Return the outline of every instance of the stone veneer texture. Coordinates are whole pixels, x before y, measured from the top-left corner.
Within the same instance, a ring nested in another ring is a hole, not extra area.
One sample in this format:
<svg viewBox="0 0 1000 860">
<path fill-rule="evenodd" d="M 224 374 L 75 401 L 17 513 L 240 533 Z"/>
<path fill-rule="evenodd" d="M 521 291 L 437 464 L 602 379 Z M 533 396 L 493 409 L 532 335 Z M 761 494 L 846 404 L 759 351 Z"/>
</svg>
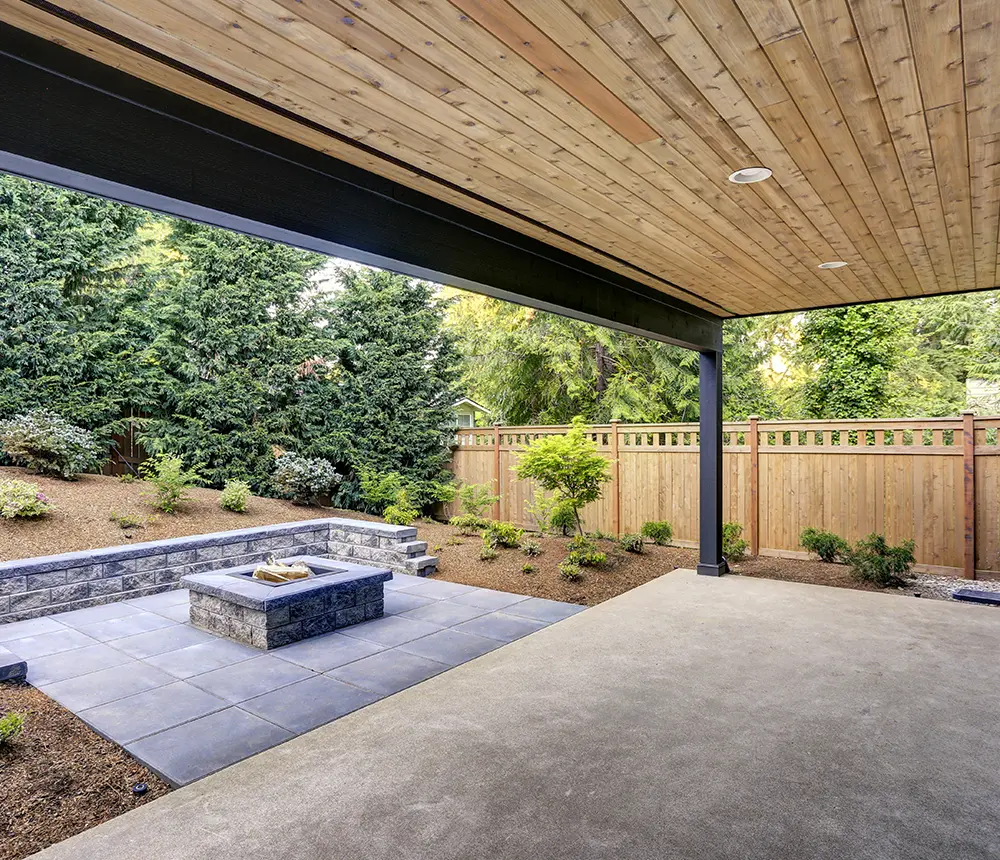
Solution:
<svg viewBox="0 0 1000 860">
<path fill-rule="evenodd" d="M 230 568 L 266 560 L 270 556 L 312 555 L 386 567 L 397 572 L 425 576 L 436 571 L 437 558 L 426 555 L 427 543 L 416 540 L 416 528 L 340 518 L 327 518 L 135 544 L 9 561 L 0 563 L 0 624 L 148 595 L 177 588 L 182 575 Z"/>
</svg>

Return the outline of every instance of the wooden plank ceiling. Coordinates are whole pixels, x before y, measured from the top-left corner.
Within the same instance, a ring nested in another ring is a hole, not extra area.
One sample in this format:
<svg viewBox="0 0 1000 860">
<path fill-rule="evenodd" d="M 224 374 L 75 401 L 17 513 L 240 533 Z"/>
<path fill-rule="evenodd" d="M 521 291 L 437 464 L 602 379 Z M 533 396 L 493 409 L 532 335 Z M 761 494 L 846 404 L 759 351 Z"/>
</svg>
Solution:
<svg viewBox="0 0 1000 860">
<path fill-rule="evenodd" d="M 720 314 L 741 315 L 997 286 L 1000 197 L 1000 4 L 995 0 L 223 0 L 0 0 L 0 18 L 143 78 L 549 242 Z M 726 179 L 739 168 L 761 165 L 773 170 L 772 179 L 748 186 Z M 840 260 L 850 265 L 834 270 L 817 269 L 819 263 Z"/>
</svg>

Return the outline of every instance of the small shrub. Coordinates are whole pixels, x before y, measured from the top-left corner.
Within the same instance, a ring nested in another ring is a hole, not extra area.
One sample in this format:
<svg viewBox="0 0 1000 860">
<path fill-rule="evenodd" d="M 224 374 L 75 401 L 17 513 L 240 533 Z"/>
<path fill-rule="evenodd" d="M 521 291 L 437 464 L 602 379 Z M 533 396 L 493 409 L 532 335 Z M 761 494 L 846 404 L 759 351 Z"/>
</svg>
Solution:
<svg viewBox="0 0 1000 860">
<path fill-rule="evenodd" d="M 450 482 L 430 480 L 415 480 L 395 472 L 380 473 L 369 469 L 362 469 L 359 475 L 360 488 L 362 497 L 370 508 L 377 511 L 382 511 L 390 505 L 399 505 L 398 497 L 401 492 L 406 492 L 409 506 L 418 510 L 437 502 L 449 502 L 455 499 L 455 486 Z"/>
<path fill-rule="evenodd" d="M 389 524 L 406 526 L 412 524 L 415 519 L 419 516 L 419 511 L 412 504 L 406 490 L 400 490 L 396 497 L 395 502 L 386 507 L 383 513 L 383 519 Z"/>
<path fill-rule="evenodd" d="M 843 556 L 850 548 L 848 542 L 834 533 L 815 529 L 810 527 L 802 531 L 800 535 L 800 543 L 805 549 L 818 555 L 822 561 L 830 563 Z"/>
<path fill-rule="evenodd" d="M 575 536 L 569 545 L 570 550 L 567 561 L 580 567 L 599 567 L 607 563 L 607 555 L 603 552 L 599 551 L 595 544 L 582 536 Z"/>
<path fill-rule="evenodd" d="M 272 482 L 276 490 L 283 496 L 292 500 L 294 504 L 310 505 L 315 503 L 320 496 L 330 493 L 342 479 L 330 462 L 321 458 L 308 458 L 288 451 L 277 457 L 272 475 Z"/>
<path fill-rule="evenodd" d="M 42 517 L 53 509 L 52 504 L 36 484 L 18 479 L 0 479 L 0 517 L 5 519 Z"/>
<path fill-rule="evenodd" d="M 484 542 L 479 555 L 480 560 L 485 561 L 492 561 L 498 557 L 498 553 L 496 549 L 490 545 Z"/>
<path fill-rule="evenodd" d="M 530 563 L 526 563 L 522 565 L 521 572 L 524 574 L 532 574 L 536 572 L 536 567 Z"/>
<path fill-rule="evenodd" d="M 743 527 L 737 522 L 727 522 L 723 524 L 722 555 L 729 562 L 737 562 L 744 558 L 749 545 L 747 541 L 742 538 Z"/>
<path fill-rule="evenodd" d="M 26 719 L 26 715 L 22 713 L 12 711 L 0 716 L 0 748 L 15 740 L 22 733 Z"/>
<path fill-rule="evenodd" d="M 472 536 L 479 535 L 481 531 L 489 526 L 490 521 L 474 515 L 466 514 L 452 517 L 448 523 L 458 529 L 459 534 L 466 536 Z"/>
<path fill-rule="evenodd" d="M 533 502 L 526 506 L 526 511 L 534 520 L 539 533 L 544 534 L 554 527 L 551 521 L 554 509 L 560 502 L 559 494 L 546 495 L 544 491 L 536 488 L 533 495 Z"/>
<path fill-rule="evenodd" d="M 220 495 L 219 502 L 221 508 L 231 512 L 242 513 L 246 512 L 251 494 L 250 486 L 245 480 L 228 479 Z"/>
<path fill-rule="evenodd" d="M 101 463 L 101 453 L 97 442 L 90 432 L 67 421 L 57 414 L 47 410 L 34 410 L 0 423 L 0 448 L 16 462 L 42 474 L 53 475 L 69 480 Z"/>
<path fill-rule="evenodd" d="M 447 546 L 460 546 L 465 543 L 457 537 L 452 536 L 448 539 L 445 544 Z"/>
<path fill-rule="evenodd" d="M 137 515 L 127 514 L 119 514 L 115 512 L 111 512 L 109 516 L 109 520 L 117 525 L 124 530 L 140 528 L 144 528 L 146 524 L 146 519 Z"/>
<path fill-rule="evenodd" d="M 526 556 L 533 557 L 539 556 L 542 552 L 541 546 L 538 541 L 532 540 L 522 541 L 520 546 L 521 550 Z"/>
<path fill-rule="evenodd" d="M 888 544 L 884 535 L 874 533 L 856 543 L 854 547 L 845 553 L 845 559 L 855 577 L 883 588 L 903 586 L 915 561 L 915 543 L 911 540 L 904 541 L 901 545 L 895 547 Z"/>
<path fill-rule="evenodd" d="M 502 547 L 509 548 L 515 548 L 519 546 L 523 535 L 523 530 L 508 522 L 491 522 L 483 532 L 483 539 L 485 543 L 494 548 Z"/>
<path fill-rule="evenodd" d="M 644 542 L 643 537 L 639 534 L 630 533 L 622 535 L 618 542 L 620 547 L 627 552 L 639 554 L 643 553 L 644 549 Z"/>
<path fill-rule="evenodd" d="M 145 480 L 153 485 L 154 493 L 148 497 L 153 507 L 166 513 L 173 513 L 190 498 L 187 490 L 198 483 L 200 479 L 197 469 L 184 469 L 182 458 L 160 453 L 141 464 L 140 473 Z"/>
<path fill-rule="evenodd" d="M 575 529 L 577 525 L 577 519 L 576 510 L 570 502 L 560 501 L 553 507 L 550 518 L 550 526 L 553 530 L 560 529 L 563 535 L 568 535 L 569 531 Z"/>
<path fill-rule="evenodd" d="M 606 541 L 615 540 L 614 536 L 603 532 L 600 529 L 586 534 L 586 536 L 593 541 L 606 540 Z"/>
<path fill-rule="evenodd" d="M 558 567 L 561 576 L 568 581 L 573 582 L 581 581 L 584 577 L 583 571 L 581 570 L 579 565 L 567 559 L 560 563 Z"/>
<path fill-rule="evenodd" d="M 135 483 L 137 480 L 136 476 L 131 472 L 125 472 L 118 476 L 118 480 L 122 483 L 127 484 Z"/>
<path fill-rule="evenodd" d="M 475 484 L 464 484 L 457 490 L 457 499 L 463 515 L 482 519 L 488 511 L 500 498 L 493 494 L 490 488 L 485 485 Z"/>
<path fill-rule="evenodd" d="M 650 521 L 643 524 L 641 530 L 642 536 L 649 539 L 659 546 L 665 546 L 669 545 L 672 539 L 673 535 L 672 525 L 667 521 Z"/>
</svg>

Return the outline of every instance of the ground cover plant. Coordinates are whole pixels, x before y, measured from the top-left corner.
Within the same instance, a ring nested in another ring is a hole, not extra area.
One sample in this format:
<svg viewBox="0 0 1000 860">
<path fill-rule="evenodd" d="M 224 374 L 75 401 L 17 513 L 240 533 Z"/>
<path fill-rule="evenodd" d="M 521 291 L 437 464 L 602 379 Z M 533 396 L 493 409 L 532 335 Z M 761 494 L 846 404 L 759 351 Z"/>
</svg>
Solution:
<svg viewBox="0 0 1000 860">
<path fill-rule="evenodd" d="M 0 479 L 0 518 L 7 519 L 23 518 L 28 519 L 44 516 L 52 511 L 53 507 L 49 499 L 41 490 L 37 484 L 17 479 Z"/>
<path fill-rule="evenodd" d="M 181 458 L 159 453 L 140 465 L 140 474 L 146 482 L 152 485 L 154 491 L 147 497 L 154 508 L 165 513 L 174 513 L 186 502 L 190 500 L 189 489 L 200 482 L 200 476 L 197 469 L 186 469 Z"/>
<path fill-rule="evenodd" d="M 251 489 L 248 482 L 236 479 L 230 479 L 226 481 L 220 496 L 220 506 L 225 510 L 237 513 L 242 513 L 246 512 L 251 494 Z"/>
<path fill-rule="evenodd" d="M 881 588 L 898 587 L 906 584 L 906 580 L 915 561 L 914 554 L 915 545 L 912 540 L 908 540 L 897 546 L 890 545 L 884 535 L 872 533 L 858 542 L 844 554 L 845 560 L 856 578 L 873 584 Z"/>
<path fill-rule="evenodd" d="M 819 556 L 822 561 L 832 563 L 843 557 L 850 547 L 847 541 L 832 532 L 824 531 L 809 527 L 800 533 L 800 543 L 803 548 Z"/>
<path fill-rule="evenodd" d="M 646 521 L 641 528 L 641 535 L 650 540 L 659 546 L 665 546 L 669 545 L 673 537 L 673 532 L 672 525 L 667 521 Z"/>
<path fill-rule="evenodd" d="M 40 474 L 55 475 L 70 480 L 98 465 L 101 460 L 100 447 L 92 433 L 69 422 L 56 413 L 48 410 L 36 409 L 0 423 L 0 446 L 5 454 L 18 464 L 23 465 Z"/>
</svg>

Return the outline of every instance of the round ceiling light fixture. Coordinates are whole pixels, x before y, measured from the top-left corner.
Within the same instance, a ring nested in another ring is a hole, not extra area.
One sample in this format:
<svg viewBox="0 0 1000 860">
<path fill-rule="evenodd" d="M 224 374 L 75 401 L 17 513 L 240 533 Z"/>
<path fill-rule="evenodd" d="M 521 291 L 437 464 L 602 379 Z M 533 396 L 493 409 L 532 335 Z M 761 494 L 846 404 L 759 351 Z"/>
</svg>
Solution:
<svg viewBox="0 0 1000 860">
<path fill-rule="evenodd" d="M 818 269 L 836 269 L 848 266 L 848 263 L 844 261 L 831 261 L 827 262 L 824 262 L 818 265 Z"/>
<path fill-rule="evenodd" d="M 768 168 L 760 166 L 754 166 L 740 169 L 731 174 L 728 178 L 730 182 L 738 184 L 746 184 L 764 181 L 772 176 L 772 171 Z"/>
</svg>

